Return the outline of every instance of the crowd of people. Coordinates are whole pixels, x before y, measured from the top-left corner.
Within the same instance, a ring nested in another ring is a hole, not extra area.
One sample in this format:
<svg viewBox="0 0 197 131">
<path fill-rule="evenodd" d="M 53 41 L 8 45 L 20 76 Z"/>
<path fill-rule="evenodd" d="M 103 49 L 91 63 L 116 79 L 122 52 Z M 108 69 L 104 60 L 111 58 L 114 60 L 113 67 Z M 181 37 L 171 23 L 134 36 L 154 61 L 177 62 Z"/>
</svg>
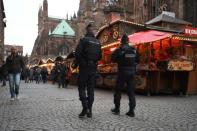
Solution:
<svg viewBox="0 0 197 131">
<path fill-rule="evenodd" d="M 51 82 L 52 80 L 53 84 L 58 83 L 58 87 L 61 88 L 66 88 L 69 82 L 70 77 L 71 75 L 71 71 L 69 67 L 65 65 L 63 61 L 60 61 L 56 62 L 54 67 L 51 72 Z"/>
<path fill-rule="evenodd" d="M 66 88 L 69 82 L 70 76 L 71 76 L 71 72 L 70 68 L 66 65 L 65 65 L 63 61 L 57 61 L 56 60 L 55 65 L 51 71 L 49 72 L 47 69 L 47 67 L 41 67 L 37 66 L 33 67 L 29 68 L 31 67 L 26 66 L 22 69 L 21 70 L 21 80 L 24 80 L 25 83 L 30 83 L 35 81 L 36 84 L 39 84 L 41 81 L 44 85 L 44 83 L 47 83 L 47 81 L 52 81 L 53 84 L 57 83 L 59 88 Z M 0 67 L 0 82 L 2 83 L 1 87 L 6 86 L 6 81 L 10 80 L 8 78 L 8 74 L 9 74 L 7 70 L 5 61 L 3 61 L 3 63 Z"/>
<path fill-rule="evenodd" d="M 48 72 L 46 67 L 36 67 L 32 68 L 26 67 L 25 68 L 22 72 L 22 79 L 24 79 L 25 83 L 33 82 L 35 79 L 35 81 L 38 85 L 41 81 L 44 83 L 46 83 L 48 78 Z"/>
</svg>

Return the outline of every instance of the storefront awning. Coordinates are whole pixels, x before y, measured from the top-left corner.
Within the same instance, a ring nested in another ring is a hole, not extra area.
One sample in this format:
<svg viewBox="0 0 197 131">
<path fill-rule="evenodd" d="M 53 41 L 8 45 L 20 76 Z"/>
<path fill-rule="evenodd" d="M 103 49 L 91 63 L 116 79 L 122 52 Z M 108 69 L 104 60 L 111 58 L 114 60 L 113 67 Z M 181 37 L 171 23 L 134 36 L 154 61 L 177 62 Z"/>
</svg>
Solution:
<svg viewBox="0 0 197 131">
<path fill-rule="evenodd" d="M 172 34 L 164 32 L 157 31 L 153 30 L 147 30 L 149 31 L 138 32 L 128 36 L 129 38 L 129 42 L 132 43 L 136 44 L 143 43 L 147 43 L 156 41 L 164 39 L 172 36 Z"/>
</svg>

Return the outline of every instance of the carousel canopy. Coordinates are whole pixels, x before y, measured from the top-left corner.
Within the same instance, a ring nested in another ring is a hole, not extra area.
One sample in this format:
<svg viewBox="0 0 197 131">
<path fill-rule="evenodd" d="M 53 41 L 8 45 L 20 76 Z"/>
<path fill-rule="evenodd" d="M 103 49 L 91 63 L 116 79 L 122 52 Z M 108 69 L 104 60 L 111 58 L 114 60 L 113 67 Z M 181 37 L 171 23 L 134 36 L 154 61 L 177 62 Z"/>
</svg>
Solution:
<svg viewBox="0 0 197 131">
<path fill-rule="evenodd" d="M 164 32 L 157 31 L 153 30 L 150 30 L 146 31 L 138 32 L 128 36 L 129 38 L 129 42 L 132 43 L 136 44 L 143 43 L 147 43 L 156 41 L 167 38 L 172 36 L 172 34 Z"/>
</svg>

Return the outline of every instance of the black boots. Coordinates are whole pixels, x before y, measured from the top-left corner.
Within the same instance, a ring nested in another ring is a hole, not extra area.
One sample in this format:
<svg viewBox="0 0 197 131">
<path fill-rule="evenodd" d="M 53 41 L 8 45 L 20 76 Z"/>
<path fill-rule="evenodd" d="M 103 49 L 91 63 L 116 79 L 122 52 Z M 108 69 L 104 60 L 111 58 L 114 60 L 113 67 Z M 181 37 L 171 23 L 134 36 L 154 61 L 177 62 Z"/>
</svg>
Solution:
<svg viewBox="0 0 197 131">
<path fill-rule="evenodd" d="M 79 114 L 79 118 L 84 118 L 87 113 L 87 109 L 83 108 L 82 112 Z"/>
<path fill-rule="evenodd" d="M 111 109 L 111 112 L 115 115 L 119 115 L 120 113 L 120 112 L 119 108 L 114 107 L 116 108 Z"/>
<path fill-rule="evenodd" d="M 135 113 L 134 110 L 130 110 L 125 114 L 130 117 L 135 117 Z"/>
<path fill-rule="evenodd" d="M 92 110 L 90 109 L 84 109 L 84 107 L 82 111 L 79 115 L 79 118 L 83 118 L 87 115 L 88 118 L 92 118 Z"/>
<path fill-rule="evenodd" d="M 111 108 L 111 112 L 115 115 L 119 115 L 120 113 L 120 109 L 116 107 L 112 109 Z M 125 114 L 130 117 L 135 117 L 135 113 L 134 110 L 130 110 Z"/>
<path fill-rule="evenodd" d="M 86 101 L 82 101 L 82 105 L 83 109 L 81 113 L 79 114 L 79 118 L 83 118 L 87 115 L 88 118 L 92 118 L 92 104 L 87 104 L 87 102 Z"/>
<path fill-rule="evenodd" d="M 114 115 L 119 115 L 120 113 L 120 104 L 115 104 L 115 108 L 112 108 L 111 111 Z"/>
<path fill-rule="evenodd" d="M 87 109 L 87 116 L 88 118 L 92 118 L 92 110 L 91 109 Z"/>
</svg>

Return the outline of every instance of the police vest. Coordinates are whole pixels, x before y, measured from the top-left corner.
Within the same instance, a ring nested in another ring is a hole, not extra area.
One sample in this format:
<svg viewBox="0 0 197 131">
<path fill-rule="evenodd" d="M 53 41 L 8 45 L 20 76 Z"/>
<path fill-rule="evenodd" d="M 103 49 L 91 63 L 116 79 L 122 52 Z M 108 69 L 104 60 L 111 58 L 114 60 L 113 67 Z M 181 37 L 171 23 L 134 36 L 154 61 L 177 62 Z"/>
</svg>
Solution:
<svg viewBox="0 0 197 131">
<path fill-rule="evenodd" d="M 118 61 L 119 66 L 135 66 L 136 62 L 135 64 L 136 56 L 136 50 L 129 46 L 125 48 L 120 47 L 120 52 L 119 63 Z"/>
<path fill-rule="evenodd" d="M 85 45 L 84 50 L 84 56 L 87 61 L 91 61 L 98 62 L 96 61 L 100 60 L 101 52 L 101 46 L 100 42 L 96 39 L 92 37 L 86 37 L 85 40 L 84 47 Z"/>
</svg>

